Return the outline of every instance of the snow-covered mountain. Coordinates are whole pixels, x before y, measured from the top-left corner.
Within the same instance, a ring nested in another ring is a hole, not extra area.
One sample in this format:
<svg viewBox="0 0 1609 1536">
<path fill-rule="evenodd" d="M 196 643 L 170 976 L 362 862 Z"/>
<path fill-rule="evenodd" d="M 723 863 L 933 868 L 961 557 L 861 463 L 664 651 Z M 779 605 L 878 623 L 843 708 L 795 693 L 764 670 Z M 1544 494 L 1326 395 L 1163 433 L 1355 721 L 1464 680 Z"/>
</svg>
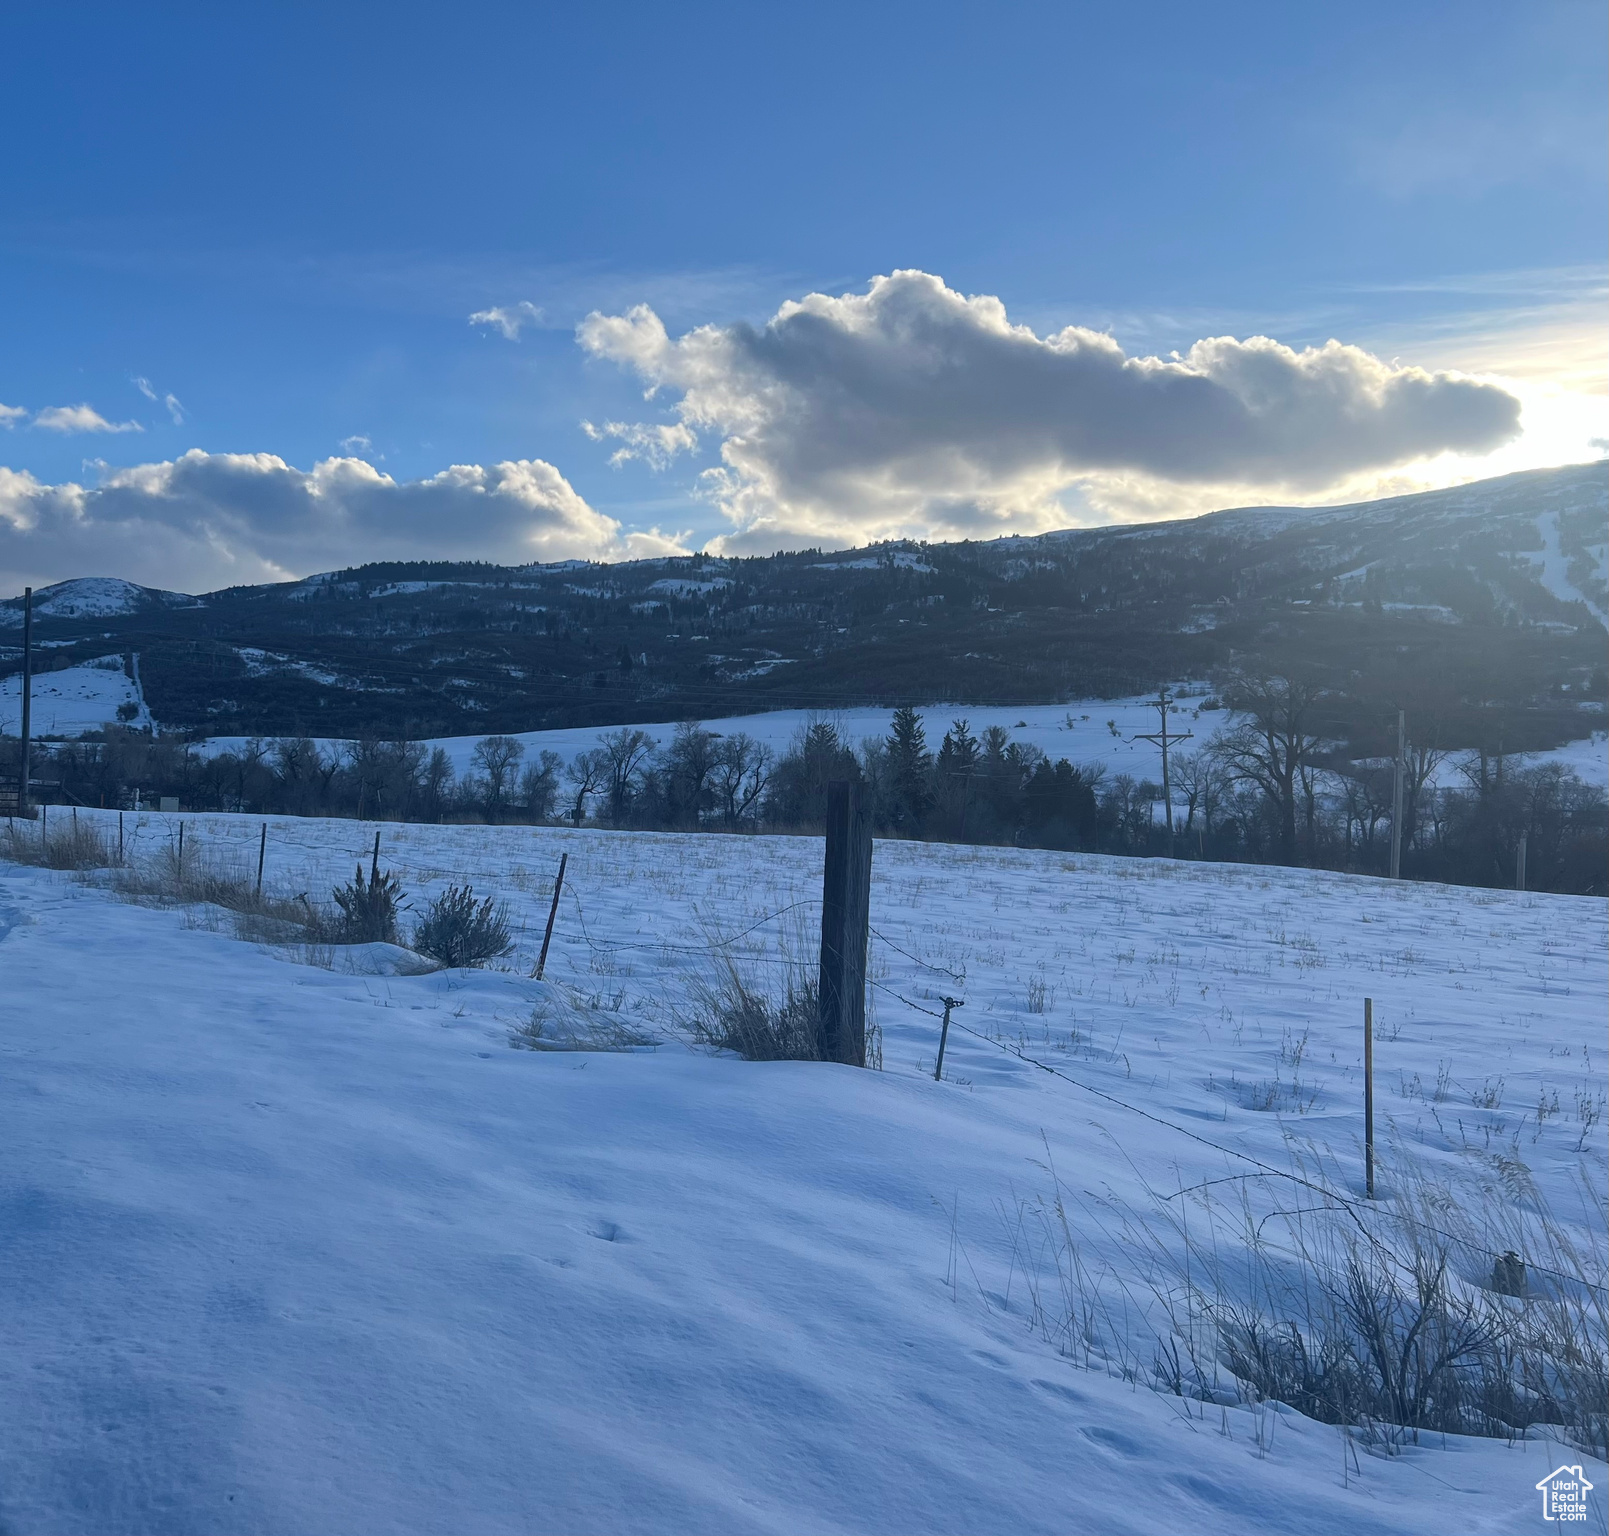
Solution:
<svg viewBox="0 0 1609 1536">
<path fill-rule="evenodd" d="M 1244 508 L 1171 523 L 1065 531 L 1032 537 L 727 559 L 699 556 L 618 564 L 503 567 L 471 562 L 385 563 L 195 598 L 102 579 L 68 582 L 37 594 L 40 636 L 75 662 L 106 652 L 108 638 L 139 656 L 147 700 L 159 721 L 212 734 L 436 737 L 746 715 L 760 710 L 880 708 L 906 702 L 1009 706 L 1136 694 L 1166 679 L 1214 677 L 1230 667 L 1311 672 L 1355 699 L 1357 719 L 1392 719 L 1404 677 L 1439 689 L 1439 712 L 1500 708 L 1516 718 L 1495 728 L 1510 749 L 1558 745 L 1604 723 L 1539 719 L 1609 699 L 1603 640 L 1609 619 L 1609 467 L 1601 463 L 1517 474 L 1446 490 L 1336 508 Z M 0 606 L 11 644 L 0 644 L 0 672 L 15 665 L 16 603 Z"/>
<path fill-rule="evenodd" d="M 86 577 L 67 580 L 36 590 L 33 597 L 33 612 L 36 619 L 71 620 L 92 620 L 198 606 L 200 600 L 187 594 L 145 587 L 116 577 Z M 15 598 L 0 604 L 0 626 L 16 628 L 21 626 L 23 618 L 21 599 Z"/>
</svg>

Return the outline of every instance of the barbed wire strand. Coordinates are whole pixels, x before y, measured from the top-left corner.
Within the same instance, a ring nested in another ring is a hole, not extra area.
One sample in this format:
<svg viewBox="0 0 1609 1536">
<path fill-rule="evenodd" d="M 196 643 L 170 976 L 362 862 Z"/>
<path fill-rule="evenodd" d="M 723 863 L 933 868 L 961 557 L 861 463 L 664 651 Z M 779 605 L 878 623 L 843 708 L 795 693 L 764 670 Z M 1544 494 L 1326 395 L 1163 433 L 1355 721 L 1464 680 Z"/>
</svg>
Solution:
<svg viewBox="0 0 1609 1536">
<path fill-rule="evenodd" d="M 950 1026 L 1121 1109 L 1173 1131 L 1208 1148 L 1251 1164 L 1260 1173 L 1241 1177 L 1262 1176 L 1285 1179 L 1343 1206 L 1373 1246 L 1379 1242 L 1363 1223 L 1360 1214 L 1374 1209 L 1314 1180 L 1277 1168 L 1245 1152 L 1216 1142 L 1084 1082 L 1006 1042 L 993 1038 L 952 1018 Z M 1502 1256 L 1498 1251 L 1417 1220 L 1414 1225 L 1449 1242 L 1496 1259 Z M 1528 1267 L 1569 1285 L 1579 1285 L 1597 1292 L 1609 1292 L 1609 1288 L 1579 1275 L 1573 1276 L 1530 1262 Z M 928 1017 L 943 1017 L 875 981 L 871 984 Z"/>
</svg>

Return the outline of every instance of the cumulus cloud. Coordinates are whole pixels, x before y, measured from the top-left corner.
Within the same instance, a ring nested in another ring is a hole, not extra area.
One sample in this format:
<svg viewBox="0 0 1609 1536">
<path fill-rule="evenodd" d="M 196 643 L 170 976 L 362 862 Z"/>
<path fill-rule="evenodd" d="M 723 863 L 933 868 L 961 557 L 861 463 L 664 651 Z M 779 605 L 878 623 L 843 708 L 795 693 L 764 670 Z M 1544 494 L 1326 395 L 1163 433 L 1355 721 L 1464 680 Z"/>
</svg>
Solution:
<svg viewBox="0 0 1609 1536">
<path fill-rule="evenodd" d="M 27 408 L 11 406 L 0 403 L 0 428 L 13 429 L 17 421 L 27 418 L 28 413 Z"/>
<path fill-rule="evenodd" d="M 194 449 L 175 460 L 109 470 L 94 486 L 43 483 L 29 473 L 0 468 L 0 580 L 8 589 L 83 575 L 116 575 L 157 587 L 201 592 L 230 584 L 280 580 L 365 561 L 423 558 L 485 558 L 513 564 L 571 558 L 612 559 L 684 552 L 676 538 L 658 533 L 623 533 L 619 522 L 592 509 L 553 465 L 541 460 L 506 461 L 492 466 L 456 465 L 428 478 L 398 482 L 358 458 L 330 458 L 303 472 L 271 454 L 210 454 Z"/>
<path fill-rule="evenodd" d="M 1075 326 L 1044 336 L 1011 321 L 997 297 L 966 297 L 919 270 L 874 279 L 866 293 L 788 301 L 766 325 L 703 326 L 674 339 L 647 305 L 617 315 L 591 314 L 577 330 L 583 348 L 635 371 L 651 389 L 674 392 L 674 425 L 612 423 L 591 433 L 621 440 L 615 458 L 640 456 L 662 464 L 706 433 L 719 439 L 721 466 L 705 472 L 705 488 L 735 525 L 720 547 L 749 550 L 902 535 L 964 536 L 1065 525 L 1081 516 L 1167 500 L 1175 512 L 1268 492 L 1306 496 L 1439 453 L 1486 451 L 1518 434 L 1520 402 L 1503 388 L 1459 375 L 1397 365 L 1336 341 L 1298 351 L 1266 337 L 1205 339 L 1171 358 L 1129 357 L 1109 335 Z"/>
<path fill-rule="evenodd" d="M 523 327 L 538 324 L 542 317 L 542 309 L 528 301 L 521 301 L 511 306 L 500 306 L 474 312 L 469 317 L 469 324 L 495 328 L 508 340 L 517 340 Z"/>
<path fill-rule="evenodd" d="M 46 430 L 63 433 L 119 433 L 144 431 L 142 424 L 133 420 L 117 423 L 108 420 L 86 403 L 76 405 L 45 408 L 34 414 L 32 425 Z"/>
</svg>

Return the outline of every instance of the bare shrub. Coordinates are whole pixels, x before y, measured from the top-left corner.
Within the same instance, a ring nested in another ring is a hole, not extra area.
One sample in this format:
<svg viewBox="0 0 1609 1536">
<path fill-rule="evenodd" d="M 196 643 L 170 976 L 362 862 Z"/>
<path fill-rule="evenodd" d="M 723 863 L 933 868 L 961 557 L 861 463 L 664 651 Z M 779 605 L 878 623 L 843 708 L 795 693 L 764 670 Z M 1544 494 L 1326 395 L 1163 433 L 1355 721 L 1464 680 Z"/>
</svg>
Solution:
<svg viewBox="0 0 1609 1536">
<path fill-rule="evenodd" d="M 86 870 L 112 867 L 118 863 L 115 847 L 90 822 L 71 817 L 63 827 L 59 816 L 56 825 L 51 825 L 43 817 L 38 825 L 9 820 L 0 832 L 0 857 L 14 863 L 63 870 Z"/>
<path fill-rule="evenodd" d="M 694 980 L 690 987 L 693 1011 L 688 1025 L 696 1042 L 713 1049 L 729 1050 L 751 1061 L 795 1060 L 812 1061 L 821 1060 L 819 1044 L 819 1004 L 817 978 L 806 965 L 788 965 L 780 997 L 770 995 L 742 974 L 733 958 L 721 956 L 711 974 Z"/>
<path fill-rule="evenodd" d="M 449 968 L 478 965 L 507 954 L 513 947 L 507 907 L 490 896 L 477 902 L 471 885 L 452 886 L 430 903 L 414 930 L 412 948 Z"/>
<path fill-rule="evenodd" d="M 603 1052 L 626 1053 L 659 1045 L 658 1037 L 627 1021 L 603 1012 L 584 1012 L 573 1009 L 560 1009 L 544 1001 L 536 1004 L 527 1020 L 510 1031 L 509 1043 L 513 1048 L 544 1052 Z"/>
<path fill-rule="evenodd" d="M 302 892 L 293 894 L 275 887 L 258 888 L 254 878 L 243 869 L 222 864 L 198 850 L 181 859 L 171 846 L 150 857 L 117 867 L 96 880 L 118 898 L 143 905 L 162 907 L 212 906 L 232 913 L 236 936 L 249 942 L 277 945 L 329 944 L 333 923 L 329 914 L 315 909 Z"/>
<path fill-rule="evenodd" d="M 360 863 L 356 868 L 353 881 L 334 890 L 331 898 L 339 914 L 332 937 L 338 942 L 353 944 L 377 942 L 394 943 L 397 937 L 397 920 L 401 895 L 400 882 L 396 875 L 373 870 L 366 879 Z"/>
<path fill-rule="evenodd" d="M 1288 1201 L 1255 1176 L 1236 1181 L 1239 1197 L 1225 1204 L 1206 1186 L 1154 1199 L 1149 1213 L 1102 1202 L 1121 1227 L 1123 1246 L 1141 1262 L 1139 1284 L 1089 1270 L 1057 1186 L 1054 1204 L 1021 1202 L 1012 1217 L 1013 1268 L 1028 1277 L 1035 1326 L 1063 1351 L 1181 1397 L 1214 1402 L 1285 1403 L 1311 1418 L 1347 1427 L 1388 1450 L 1427 1431 L 1518 1438 L 1542 1427 L 1601 1457 L 1609 1450 L 1609 1304 L 1603 1255 L 1583 1252 L 1521 1174 L 1458 1190 L 1411 1169 L 1398 1169 L 1392 1204 L 1368 1210 L 1323 1195 L 1315 1179 Z M 1588 1227 L 1603 1230 L 1603 1196 L 1588 1189 Z M 1113 1286 L 1123 1294 L 1114 1305 L 1104 1292 Z"/>
</svg>

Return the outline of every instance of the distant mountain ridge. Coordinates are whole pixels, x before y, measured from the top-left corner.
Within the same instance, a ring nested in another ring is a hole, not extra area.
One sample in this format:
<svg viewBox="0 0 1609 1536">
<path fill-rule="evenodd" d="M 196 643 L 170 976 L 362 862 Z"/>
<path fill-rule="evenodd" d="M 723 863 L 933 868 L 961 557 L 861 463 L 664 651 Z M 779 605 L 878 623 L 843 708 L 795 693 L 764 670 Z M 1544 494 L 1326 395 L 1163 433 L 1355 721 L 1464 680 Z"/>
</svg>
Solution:
<svg viewBox="0 0 1609 1536">
<path fill-rule="evenodd" d="M 33 611 L 36 619 L 78 619 L 125 616 L 149 611 L 194 606 L 203 600 L 192 595 L 145 587 L 116 577 L 88 577 L 70 579 L 36 590 L 33 597 Z M 23 615 L 21 598 L 15 598 L 0 604 L 0 627 L 20 627 Z"/>
<path fill-rule="evenodd" d="M 473 562 L 391 562 L 194 597 L 100 577 L 64 582 L 35 594 L 36 630 L 64 659 L 117 644 L 139 655 L 147 701 L 163 725 L 226 734 L 441 735 L 731 714 L 769 707 L 819 708 L 949 699 L 1022 703 L 1137 691 L 1167 677 L 1203 676 L 1228 666 L 1316 670 L 1372 710 L 1411 673 L 1469 709 L 1502 707 L 1530 734 L 1558 735 L 1569 716 L 1609 695 L 1603 644 L 1609 620 L 1609 465 L 1599 463 L 1509 475 L 1456 488 L 1334 508 L 1238 508 L 1187 520 L 945 544 L 908 542 L 738 560 L 695 555 L 625 563 L 504 566 Z M 0 671 L 14 668 L 18 602 L 0 603 Z"/>
</svg>

